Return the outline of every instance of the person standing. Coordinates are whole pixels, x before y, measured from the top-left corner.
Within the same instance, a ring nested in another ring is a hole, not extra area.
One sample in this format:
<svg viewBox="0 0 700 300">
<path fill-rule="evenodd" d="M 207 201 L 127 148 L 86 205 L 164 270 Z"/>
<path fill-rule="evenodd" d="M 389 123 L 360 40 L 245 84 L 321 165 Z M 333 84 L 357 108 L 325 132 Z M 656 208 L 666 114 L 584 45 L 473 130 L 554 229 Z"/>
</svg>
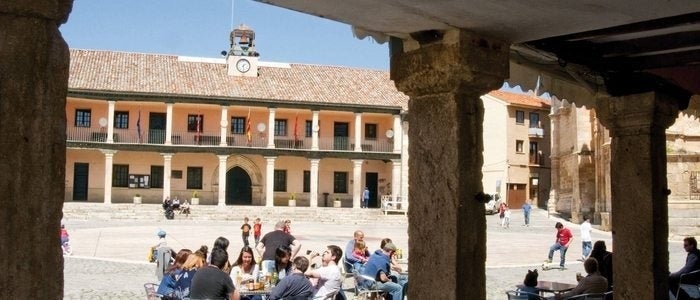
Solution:
<svg viewBox="0 0 700 300">
<path fill-rule="evenodd" d="M 254 222 L 253 228 L 254 234 L 255 244 L 256 248 L 258 244 L 259 244 L 261 235 L 261 227 L 262 225 L 261 220 L 260 218 L 256 218 Z"/>
<path fill-rule="evenodd" d="M 568 248 L 570 244 L 573 239 L 571 232 L 568 228 L 565 228 L 561 222 L 556 222 L 555 227 L 557 230 L 555 243 L 551 246 L 549 252 L 548 256 L 547 263 L 551 263 L 555 251 L 560 251 L 560 266 L 562 269 L 565 268 L 565 256 Z"/>
<path fill-rule="evenodd" d="M 248 216 L 244 217 L 244 222 L 242 226 L 241 225 L 242 235 L 242 239 L 244 244 L 244 248 L 246 246 L 249 246 L 249 239 L 251 227 L 248 223 L 249 222 L 249 218 L 247 217 Z"/>
<path fill-rule="evenodd" d="M 525 222 L 523 226 L 530 226 L 530 215 L 532 207 L 531 208 L 530 200 L 526 200 L 522 207 L 524 216 L 524 222 Z"/>
<path fill-rule="evenodd" d="M 361 206 L 361 208 L 368 208 L 368 204 L 370 197 L 370 192 L 368 189 L 368 187 L 365 187 L 363 193 L 363 202 Z"/>
<path fill-rule="evenodd" d="M 278 221 L 275 225 L 275 230 L 266 234 L 260 241 L 260 242 L 255 248 L 262 257 L 262 272 L 272 272 L 275 266 L 276 250 L 282 246 L 286 246 L 291 248 L 291 257 L 294 258 L 301 247 L 301 243 L 293 236 L 284 232 L 285 226 L 285 221 Z"/>
<path fill-rule="evenodd" d="M 161 281 L 166 271 L 170 266 L 173 259 L 173 252 L 172 248 L 167 245 L 166 236 L 166 231 L 160 230 L 157 234 L 159 238 L 159 242 L 156 246 L 156 270 L 155 272 L 159 282 Z"/>
<path fill-rule="evenodd" d="M 583 222 L 580 227 L 581 238 L 582 242 L 582 254 L 581 261 L 584 261 L 589 255 L 591 251 L 592 247 L 592 240 L 591 235 L 592 227 L 589 220 L 589 216 L 583 215 Z"/>
<path fill-rule="evenodd" d="M 508 206 L 508 205 L 505 206 L 504 217 L 502 221 L 502 227 L 509 228 L 509 225 L 511 216 L 511 212 Z"/>
</svg>

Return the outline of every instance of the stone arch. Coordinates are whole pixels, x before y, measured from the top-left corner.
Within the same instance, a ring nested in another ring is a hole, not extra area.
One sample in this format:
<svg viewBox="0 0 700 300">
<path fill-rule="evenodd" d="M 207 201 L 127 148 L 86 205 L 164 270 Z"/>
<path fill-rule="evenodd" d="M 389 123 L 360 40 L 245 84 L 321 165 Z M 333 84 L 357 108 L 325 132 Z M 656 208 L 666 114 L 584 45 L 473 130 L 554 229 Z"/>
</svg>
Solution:
<svg viewBox="0 0 700 300">
<path fill-rule="evenodd" d="M 226 170 L 227 171 L 231 170 L 232 168 L 239 167 L 246 171 L 250 177 L 251 181 L 252 195 L 252 203 L 255 205 L 263 205 L 262 188 L 263 176 L 261 171 L 257 164 L 249 158 L 243 155 L 232 155 L 227 159 Z M 218 186 L 219 182 L 218 173 L 218 165 L 213 172 L 214 175 L 212 180 L 213 184 Z"/>
</svg>

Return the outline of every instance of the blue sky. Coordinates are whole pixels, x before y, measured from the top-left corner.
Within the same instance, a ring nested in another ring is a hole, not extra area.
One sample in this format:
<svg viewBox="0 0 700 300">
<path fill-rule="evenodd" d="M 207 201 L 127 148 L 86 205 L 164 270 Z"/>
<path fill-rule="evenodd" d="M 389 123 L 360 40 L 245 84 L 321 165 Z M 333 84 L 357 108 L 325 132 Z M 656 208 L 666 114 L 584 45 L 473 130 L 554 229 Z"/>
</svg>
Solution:
<svg viewBox="0 0 700 300">
<path fill-rule="evenodd" d="M 231 0 L 75 0 L 68 22 L 59 28 L 70 48 L 93 49 L 206 57 L 220 57 L 220 51 L 229 49 L 229 35 L 231 24 Z M 370 39 L 360 40 L 353 37 L 350 26 L 340 23 L 248 0 L 235 0 L 233 20 L 234 27 L 243 22 L 256 31 L 256 47 L 263 61 L 332 65 L 387 70 L 389 65 L 388 44 L 379 45 Z"/>
</svg>

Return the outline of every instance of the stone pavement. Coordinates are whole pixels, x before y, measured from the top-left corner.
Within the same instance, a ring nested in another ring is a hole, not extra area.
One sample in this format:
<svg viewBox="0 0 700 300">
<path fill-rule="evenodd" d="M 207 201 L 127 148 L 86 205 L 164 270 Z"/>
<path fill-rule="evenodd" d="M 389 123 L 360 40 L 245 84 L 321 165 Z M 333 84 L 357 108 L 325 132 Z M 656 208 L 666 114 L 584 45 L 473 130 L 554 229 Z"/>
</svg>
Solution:
<svg viewBox="0 0 700 300">
<path fill-rule="evenodd" d="M 73 256 L 65 258 L 64 276 L 65 280 L 64 299 L 145 299 L 143 283 L 155 281 L 154 265 L 146 262 L 147 249 L 157 242 L 156 232 L 160 229 L 166 230 L 169 245 L 175 249 L 186 247 L 193 250 L 204 244 L 210 247 L 218 236 L 225 236 L 232 242 L 228 251 L 235 257 L 243 244 L 240 235 L 240 222 L 179 220 L 132 221 L 78 220 L 66 219 L 65 224 L 71 236 Z M 488 299 L 505 299 L 505 291 L 522 282 L 527 269 L 540 268 L 555 237 L 554 225 L 559 219 L 548 217 L 545 210 L 533 210 L 532 226 L 524 228 L 522 213 L 518 210 L 514 210 L 510 229 L 500 228 L 498 215 L 487 215 L 487 255 L 486 270 Z M 363 229 L 370 248 L 375 249 L 379 247 L 379 240 L 389 236 L 399 248 L 408 249 L 407 225 L 378 224 L 370 225 L 321 224 L 299 220 L 292 219 L 292 234 L 303 243 L 301 253 L 308 249 L 321 250 L 328 244 L 336 244 L 343 248 L 355 229 Z M 540 271 L 540 279 L 574 283 L 576 272 L 585 273 L 581 262 L 576 260 L 581 254 L 579 226 L 562 221 L 574 233 L 574 241 L 567 254 L 567 270 Z M 669 249 L 671 261 L 670 268 L 674 272 L 686 261 L 681 242 L 670 242 Z M 604 240 L 611 249 L 611 233 L 594 230 L 593 240 Z M 263 220 L 263 233 L 272 230 L 273 220 Z M 553 260 L 557 263 L 559 257 L 557 252 Z M 410 252 L 405 250 L 404 255 L 410 256 Z M 441 255 L 438 248 L 435 255 Z"/>
</svg>

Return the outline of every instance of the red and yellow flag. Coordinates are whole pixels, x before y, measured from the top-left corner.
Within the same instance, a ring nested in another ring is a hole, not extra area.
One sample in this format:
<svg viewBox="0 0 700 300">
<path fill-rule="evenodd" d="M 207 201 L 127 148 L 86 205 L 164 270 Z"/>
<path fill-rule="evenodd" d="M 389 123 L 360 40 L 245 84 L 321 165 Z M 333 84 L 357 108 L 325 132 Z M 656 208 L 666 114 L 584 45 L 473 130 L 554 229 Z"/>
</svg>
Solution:
<svg viewBox="0 0 700 300">
<path fill-rule="evenodd" d="M 246 123 L 246 127 L 245 129 L 248 143 L 251 143 L 252 139 L 251 126 L 251 121 L 250 119 L 251 111 L 249 107 L 248 117 L 247 115 Z"/>
</svg>

